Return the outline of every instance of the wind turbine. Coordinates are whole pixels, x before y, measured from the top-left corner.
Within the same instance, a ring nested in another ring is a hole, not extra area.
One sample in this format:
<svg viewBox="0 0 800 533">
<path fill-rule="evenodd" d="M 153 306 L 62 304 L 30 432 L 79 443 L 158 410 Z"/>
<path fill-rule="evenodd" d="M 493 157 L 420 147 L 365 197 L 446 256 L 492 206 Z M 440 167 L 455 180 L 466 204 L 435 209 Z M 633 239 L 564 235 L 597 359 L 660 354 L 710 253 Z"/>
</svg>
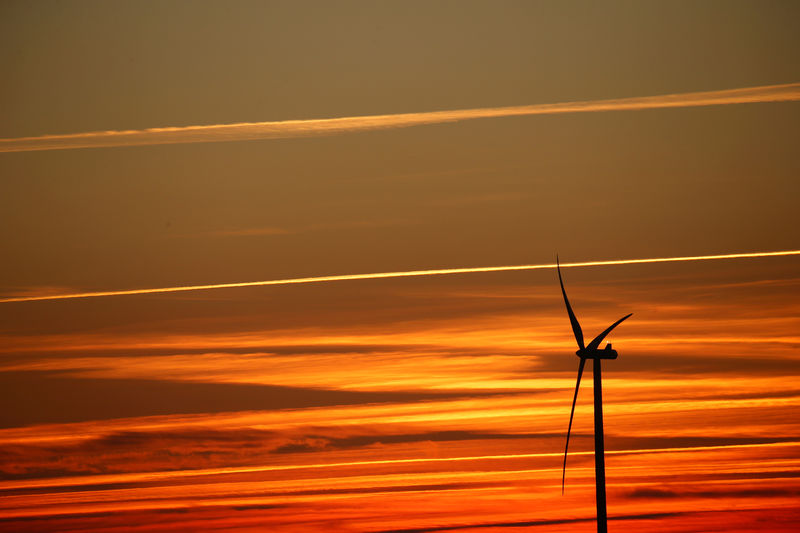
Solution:
<svg viewBox="0 0 800 533">
<path fill-rule="evenodd" d="M 602 351 L 598 346 L 612 330 L 632 314 L 628 314 L 615 322 L 591 341 L 588 346 L 584 345 L 583 332 L 570 304 L 564 287 L 560 269 L 560 264 L 557 256 L 557 269 L 562 293 L 573 331 L 579 348 L 576 353 L 580 359 L 574 396 L 572 404 L 566 441 L 563 467 L 562 472 L 562 495 L 564 490 L 567 455 L 572 422 L 580 383 L 585 364 L 587 359 L 593 359 L 594 422 L 595 444 L 594 450 L 595 462 L 597 527 L 598 533 L 607 533 L 604 451 L 602 400 L 601 365 L 601 359 L 616 359 L 618 355 L 609 342 Z"/>
</svg>

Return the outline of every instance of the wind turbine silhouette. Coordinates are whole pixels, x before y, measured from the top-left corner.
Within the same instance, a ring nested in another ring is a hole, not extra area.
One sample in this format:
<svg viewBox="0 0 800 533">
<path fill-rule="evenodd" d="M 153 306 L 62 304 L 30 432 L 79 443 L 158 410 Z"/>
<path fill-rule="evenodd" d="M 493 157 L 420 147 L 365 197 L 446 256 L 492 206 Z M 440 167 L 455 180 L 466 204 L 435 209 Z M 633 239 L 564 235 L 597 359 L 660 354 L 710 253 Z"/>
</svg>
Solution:
<svg viewBox="0 0 800 533">
<path fill-rule="evenodd" d="M 607 533 L 604 451 L 602 400 L 601 365 L 601 359 L 616 359 L 618 355 L 609 342 L 602 351 L 598 346 L 612 330 L 622 322 L 632 315 L 632 313 L 619 319 L 591 341 L 588 346 L 584 345 L 583 332 L 569 302 L 564 286 L 561 274 L 559 261 L 557 255 L 557 269 L 562 293 L 573 331 L 579 348 L 576 353 L 580 359 L 574 396 L 572 404 L 566 441 L 562 474 L 562 494 L 564 493 L 565 477 L 568 447 L 575 407 L 580 383 L 585 364 L 587 359 L 593 359 L 593 371 L 595 454 L 596 501 L 597 517 L 597 533 Z"/>
</svg>

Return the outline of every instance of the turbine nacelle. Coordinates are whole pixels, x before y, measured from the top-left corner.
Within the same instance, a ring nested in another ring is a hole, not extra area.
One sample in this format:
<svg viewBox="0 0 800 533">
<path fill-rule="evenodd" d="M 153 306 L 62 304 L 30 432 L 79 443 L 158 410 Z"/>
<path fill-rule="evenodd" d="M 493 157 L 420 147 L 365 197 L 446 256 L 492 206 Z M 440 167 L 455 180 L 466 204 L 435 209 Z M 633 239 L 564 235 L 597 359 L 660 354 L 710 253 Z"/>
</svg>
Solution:
<svg viewBox="0 0 800 533">
<path fill-rule="evenodd" d="M 603 350 L 586 348 L 577 350 L 576 355 L 581 358 L 586 359 L 616 359 L 618 355 L 617 351 L 612 349 L 611 344 L 609 342 Z"/>
</svg>

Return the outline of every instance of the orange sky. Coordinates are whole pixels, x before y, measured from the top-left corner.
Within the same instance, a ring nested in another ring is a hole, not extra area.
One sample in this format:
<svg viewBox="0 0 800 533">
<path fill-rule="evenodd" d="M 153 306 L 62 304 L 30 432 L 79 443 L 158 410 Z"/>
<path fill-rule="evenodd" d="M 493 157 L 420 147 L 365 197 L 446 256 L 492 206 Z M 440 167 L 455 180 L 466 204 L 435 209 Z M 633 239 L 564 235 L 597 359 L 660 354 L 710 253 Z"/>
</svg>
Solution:
<svg viewBox="0 0 800 533">
<path fill-rule="evenodd" d="M 0 154 L 3 259 L 0 268 L 0 530 L 384 532 L 595 531 L 590 378 L 578 398 L 565 495 L 561 495 L 561 461 L 578 358 L 553 269 L 538 269 L 24 301 L 27 297 L 391 272 L 552 263 L 557 252 L 564 262 L 798 250 L 797 101 L 488 119 L 313 138 L 154 146 L 129 146 Z M 800 51 L 795 3 L 743 1 L 675 4 L 559 2 L 200 2 L 189 3 L 7 2 L 0 8 L 0 64 L 5 75 L 0 139 L 183 126 L 401 114 L 641 97 L 797 83 Z M 588 338 L 628 312 L 635 313 L 609 337 L 621 357 L 603 364 L 608 504 L 611 531 L 695 532 L 796 531 L 800 526 L 800 259 L 797 255 L 564 269 L 566 287 Z"/>
</svg>

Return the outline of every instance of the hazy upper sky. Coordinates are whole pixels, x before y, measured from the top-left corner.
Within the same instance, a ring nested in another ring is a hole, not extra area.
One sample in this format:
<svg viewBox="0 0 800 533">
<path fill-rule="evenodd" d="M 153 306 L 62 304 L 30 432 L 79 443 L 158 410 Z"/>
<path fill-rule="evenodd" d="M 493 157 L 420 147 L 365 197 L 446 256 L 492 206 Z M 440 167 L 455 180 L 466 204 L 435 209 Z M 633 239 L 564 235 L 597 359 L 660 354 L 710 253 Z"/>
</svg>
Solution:
<svg viewBox="0 0 800 533">
<path fill-rule="evenodd" d="M 90 516 L 86 522 L 52 522 L 52 527 L 106 527 L 104 511 L 143 513 L 135 520 L 151 520 L 151 500 L 175 509 L 213 501 L 198 519 L 231 527 L 292 527 L 333 531 L 370 531 L 548 520 L 552 531 L 593 525 L 557 522 L 593 517 L 589 460 L 576 458 L 574 496 L 559 500 L 560 452 L 576 360 L 555 277 L 550 270 L 292 287 L 270 287 L 73 301 L 0 303 L 0 377 L 4 408 L 0 433 L 2 516 Z M 295 139 L 0 153 L 0 299 L 22 294 L 144 288 L 417 269 L 504 265 L 577 261 L 800 249 L 798 101 L 499 118 Z M 638 97 L 796 83 L 800 80 L 800 4 L 791 1 L 547 2 L 523 1 L 107 1 L 7 1 L 0 2 L 1 139 L 87 132 L 425 112 Z M 796 527 L 800 456 L 797 309 L 799 259 L 787 257 L 711 263 L 569 269 L 568 286 L 588 330 L 599 330 L 630 310 L 637 313 L 614 333 L 621 355 L 608 387 L 609 450 L 637 450 L 609 467 L 611 515 L 674 517 L 652 531 L 706 531 L 720 509 L 747 509 L 725 522 L 725 532 L 772 515 L 774 531 Z M 545 455 L 499 463 L 364 466 L 367 462 L 527 454 Z M 588 450 L 589 404 L 578 413 L 577 450 Z M 39 506 L 28 479 L 42 479 L 56 487 Z M 658 457 L 647 449 L 732 446 Z M 289 464 L 317 472 L 276 475 L 257 468 Z M 324 474 L 310 466 L 338 462 L 362 465 Z M 208 480 L 189 486 L 182 473 L 201 469 Z M 178 515 L 163 519 L 177 528 L 201 527 Z M 229 475 L 219 484 L 213 468 L 249 468 Z M 156 486 L 134 477 L 140 472 L 158 473 Z M 459 506 L 464 497 L 475 504 L 468 517 Z M 644 412 L 662 413 L 651 430 Z M 399 518 L 423 507 L 414 522 Z M 83 482 L 95 488 L 64 491 Z"/>
<path fill-rule="evenodd" d="M 516 118 L 325 138 L 194 146 L 125 148 L 42 154 L 7 154 L 0 159 L 3 182 L 2 228 L 6 251 L 1 283 L 9 288 L 33 285 L 107 287 L 253 279 L 405 268 L 497 264 L 550 260 L 556 250 L 573 259 L 724 252 L 792 248 L 798 191 L 796 145 L 797 103 Z M 793 2 L 627 2 L 606 4 L 562 2 L 36 2 L 5 2 L 3 8 L 0 55 L 4 72 L 2 137 L 203 124 L 381 114 L 641 96 L 796 82 L 800 57 Z"/>
</svg>

